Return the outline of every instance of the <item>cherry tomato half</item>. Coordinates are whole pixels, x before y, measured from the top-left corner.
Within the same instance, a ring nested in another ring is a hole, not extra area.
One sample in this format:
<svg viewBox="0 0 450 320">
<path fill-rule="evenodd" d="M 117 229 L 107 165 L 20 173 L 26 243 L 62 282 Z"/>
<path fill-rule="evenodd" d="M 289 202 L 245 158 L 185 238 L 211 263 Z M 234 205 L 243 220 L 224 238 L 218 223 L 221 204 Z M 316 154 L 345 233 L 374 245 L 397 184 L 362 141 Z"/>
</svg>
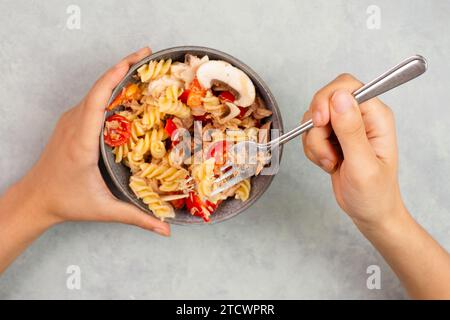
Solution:
<svg viewBox="0 0 450 320">
<path fill-rule="evenodd" d="M 128 140 L 131 134 L 131 124 L 129 120 L 122 116 L 117 114 L 114 114 L 107 118 L 105 123 L 104 138 L 105 143 L 113 147 L 125 144 Z"/>
</svg>

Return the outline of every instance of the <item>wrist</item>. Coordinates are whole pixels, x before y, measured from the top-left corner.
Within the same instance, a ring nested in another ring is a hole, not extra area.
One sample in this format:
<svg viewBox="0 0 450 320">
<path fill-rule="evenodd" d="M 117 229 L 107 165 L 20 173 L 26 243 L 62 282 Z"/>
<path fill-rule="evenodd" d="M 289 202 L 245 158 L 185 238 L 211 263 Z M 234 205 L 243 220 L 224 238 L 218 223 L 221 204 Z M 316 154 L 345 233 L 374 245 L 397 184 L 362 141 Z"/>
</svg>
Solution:
<svg viewBox="0 0 450 320">
<path fill-rule="evenodd" d="M 0 273 L 4 271 L 22 251 L 37 238 L 49 228 L 57 222 L 49 215 L 45 209 L 44 202 L 31 187 L 32 185 L 28 184 L 29 178 L 25 178 L 16 183 L 7 190 L 0 198 L 0 224 L 1 228 L 0 237 L 0 242 L 2 250 L 0 250 Z"/>
<path fill-rule="evenodd" d="M 376 219 L 367 220 L 353 219 L 353 221 L 357 227 L 364 235 L 368 236 L 372 234 L 383 234 L 402 225 L 411 218 L 411 217 L 408 211 L 400 197 L 399 198 L 392 207 L 385 212 Z"/>
<path fill-rule="evenodd" d="M 9 188 L 6 196 L 10 213 L 16 215 L 18 219 L 32 225 L 37 229 L 43 231 L 60 222 L 57 218 L 50 214 L 49 208 L 41 189 L 36 186 L 27 175 L 22 179 Z"/>
</svg>

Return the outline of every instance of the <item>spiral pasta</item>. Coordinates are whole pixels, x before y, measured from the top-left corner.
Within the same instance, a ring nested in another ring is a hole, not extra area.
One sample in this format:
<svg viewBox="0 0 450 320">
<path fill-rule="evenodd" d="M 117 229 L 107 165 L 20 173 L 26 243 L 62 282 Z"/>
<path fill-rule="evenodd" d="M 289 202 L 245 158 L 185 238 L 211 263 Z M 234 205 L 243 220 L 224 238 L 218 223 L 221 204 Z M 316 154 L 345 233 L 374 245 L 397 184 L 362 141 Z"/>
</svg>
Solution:
<svg viewBox="0 0 450 320">
<path fill-rule="evenodd" d="M 151 142 L 150 149 L 151 154 L 153 158 L 157 159 L 161 159 L 162 158 L 166 155 L 166 151 L 165 144 L 161 141 L 153 141 L 155 142 Z"/>
<path fill-rule="evenodd" d="M 164 181 L 172 182 L 181 180 L 186 178 L 189 174 L 187 170 L 183 169 L 179 169 L 172 167 L 150 163 L 145 163 L 140 166 L 141 173 L 140 171 L 140 177 L 153 178 Z"/>
<path fill-rule="evenodd" d="M 161 200 L 160 196 L 155 192 L 151 188 L 148 184 L 145 179 L 135 176 L 131 176 L 129 186 L 136 196 L 143 201 L 154 214 L 159 218 L 163 220 L 167 218 L 173 218 L 175 215 L 173 208 L 167 203 Z"/>
<path fill-rule="evenodd" d="M 146 132 L 149 137 L 150 141 L 150 152 L 153 158 L 158 159 L 160 159 L 164 157 L 166 153 L 165 143 L 162 141 L 167 138 L 167 134 L 163 128 L 158 128 L 160 129 L 154 129 L 150 131 Z"/>
<path fill-rule="evenodd" d="M 140 165 L 144 163 L 144 159 L 143 158 L 138 160 L 137 161 L 135 157 L 133 157 L 132 152 L 130 152 L 126 155 L 128 156 L 122 160 L 125 165 L 130 168 L 130 170 L 133 174 L 139 171 L 140 167 Z"/>
<path fill-rule="evenodd" d="M 205 199 L 209 198 L 212 191 L 214 176 L 214 171 L 215 161 L 214 157 L 204 161 L 200 164 L 193 166 L 191 170 L 193 179 L 196 181 L 198 189 L 198 193 L 201 198 Z M 214 198 L 210 200 L 215 200 Z"/>
<path fill-rule="evenodd" d="M 164 115 L 159 109 L 157 105 L 146 104 L 143 110 L 143 113 L 141 121 L 143 126 L 147 129 L 150 129 L 156 126 L 160 126 L 162 122 L 161 121 L 161 120 Z"/>
<path fill-rule="evenodd" d="M 161 181 L 161 185 L 159 187 L 160 190 L 164 192 L 173 192 L 177 191 L 182 190 L 183 184 L 180 182 L 182 181 Z"/>
<path fill-rule="evenodd" d="M 250 194 L 251 186 L 250 179 L 245 179 L 239 183 L 237 188 L 235 192 L 235 198 L 244 201 L 248 200 Z"/>
<path fill-rule="evenodd" d="M 170 68 L 172 61 L 171 59 L 167 59 L 169 60 L 152 61 L 147 64 L 145 64 L 138 69 L 137 72 L 140 78 L 141 82 L 148 82 L 151 80 L 155 79 L 164 75 L 170 70 Z"/>
<path fill-rule="evenodd" d="M 116 163 L 120 163 L 123 159 L 125 159 L 130 151 L 134 149 L 135 145 L 134 141 L 130 139 L 127 143 L 113 148 L 113 153 L 115 156 L 115 161 Z"/>
<path fill-rule="evenodd" d="M 216 148 L 216 141 L 228 141 L 224 145 L 250 140 L 266 144 L 268 136 L 263 141 L 260 132 L 270 128 L 270 121 L 265 120 L 272 112 L 264 106 L 264 101 L 257 96 L 253 104 L 244 108 L 233 103 L 236 92 L 224 83 L 212 84 L 212 88 L 203 88 L 197 75 L 198 68 L 210 60 L 207 56 L 200 58 L 188 54 L 183 62 L 176 62 L 172 64 L 172 60 L 154 60 L 141 66 L 137 71 L 138 82 L 133 85 L 132 95 L 124 95 L 124 99 L 118 105 L 122 106 L 111 118 L 112 122 L 105 126 L 104 137 L 111 139 L 121 138 L 110 145 L 116 162 L 122 163 L 130 168 L 131 174 L 129 186 L 136 196 L 145 203 L 155 216 L 163 220 L 175 216 L 174 206 L 185 205 L 192 215 L 201 217 L 207 222 L 221 201 L 231 197 L 245 202 L 250 198 L 251 180 L 247 179 L 215 196 L 211 196 L 214 186 L 214 180 L 221 175 L 220 169 L 221 161 L 231 161 L 226 149 Z M 199 140 L 190 141 L 183 133 L 181 141 L 171 140 L 175 131 L 194 135 L 200 125 L 202 143 L 199 148 L 196 144 Z M 116 130 L 108 137 L 108 130 Z M 259 165 L 257 173 L 262 170 L 263 165 Z M 197 163 L 197 156 L 204 159 Z"/>
<path fill-rule="evenodd" d="M 183 103 L 178 98 L 182 91 L 181 89 L 176 86 L 171 86 L 166 89 L 165 95 L 159 98 L 158 102 L 160 111 L 167 114 L 174 115 L 180 118 L 185 118 L 189 117 L 191 113 L 190 108 Z"/>
<path fill-rule="evenodd" d="M 145 154 L 149 152 L 151 143 L 148 134 L 146 134 L 144 138 L 142 138 L 138 139 L 134 148 L 133 149 L 129 154 L 133 162 L 140 162 L 144 160 L 144 158 Z"/>
<path fill-rule="evenodd" d="M 163 128 L 155 129 L 149 130 L 151 131 L 146 131 L 140 127 L 137 124 L 136 128 L 132 127 L 132 139 L 136 141 L 135 145 L 130 154 L 133 162 L 142 162 L 146 154 L 151 153 L 153 157 L 159 159 L 163 157 L 166 152 L 164 144 L 162 141 L 167 138 L 167 136 Z M 132 125 L 140 123 L 138 121 L 134 121 Z M 139 128 L 143 130 L 140 131 Z M 140 137 L 143 135 L 145 137 Z"/>
<path fill-rule="evenodd" d="M 203 103 L 204 110 L 212 115 L 216 117 L 220 117 L 224 114 L 225 110 L 223 104 L 221 104 L 220 99 L 215 96 L 214 96 L 210 90 L 208 90 L 205 97 L 202 99 Z"/>
<path fill-rule="evenodd" d="M 142 122 L 142 120 L 136 120 L 132 122 L 131 127 L 131 136 L 133 141 L 135 141 L 135 142 L 139 140 L 141 136 L 144 136 L 146 132 L 146 129 Z"/>
</svg>

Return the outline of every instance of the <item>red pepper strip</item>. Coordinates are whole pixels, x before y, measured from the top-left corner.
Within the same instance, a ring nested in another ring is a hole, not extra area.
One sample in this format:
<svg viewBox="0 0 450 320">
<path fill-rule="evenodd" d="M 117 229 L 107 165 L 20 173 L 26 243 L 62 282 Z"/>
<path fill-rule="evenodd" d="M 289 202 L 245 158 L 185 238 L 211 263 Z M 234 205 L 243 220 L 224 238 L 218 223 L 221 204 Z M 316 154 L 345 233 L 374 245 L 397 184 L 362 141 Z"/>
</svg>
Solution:
<svg viewBox="0 0 450 320">
<path fill-rule="evenodd" d="M 207 200 L 206 201 L 202 201 L 194 192 L 190 192 L 188 197 L 186 199 L 186 206 L 190 213 L 195 216 L 201 217 L 205 222 L 209 222 L 210 220 L 210 216 L 216 209 L 218 205 L 219 204 L 214 204 Z"/>
</svg>

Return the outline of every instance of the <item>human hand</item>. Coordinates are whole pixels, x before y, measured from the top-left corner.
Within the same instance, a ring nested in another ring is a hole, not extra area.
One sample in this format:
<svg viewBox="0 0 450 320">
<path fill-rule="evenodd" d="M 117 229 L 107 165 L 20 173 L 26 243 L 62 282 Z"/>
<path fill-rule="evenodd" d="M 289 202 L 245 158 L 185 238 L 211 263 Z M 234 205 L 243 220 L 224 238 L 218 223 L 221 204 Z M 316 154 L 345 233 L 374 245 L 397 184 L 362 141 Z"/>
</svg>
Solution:
<svg viewBox="0 0 450 320">
<path fill-rule="evenodd" d="M 374 98 L 359 105 L 350 93 L 362 86 L 362 83 L 349 74 L 342 74 L 314 95 L 309 109 L 304 116 L 304 121 L 312 118 L 315 127 L 302 136 L 303 145 L 306 156 L 317 165 L 330 174 L 334 193 L 339 206 L 349 215 L 358 226 L 374 226 L 380 223 L 384 223 L 405 211 L 400 193 L 397 176 L 397 163 L 398 159 L 394 117 L 392 111 L 378 99 Z"/>
<path fill-rule="evenodd" d="M 27 175 L 18 184 L 27 191 L 22 193 L 35 200 L 35 206 L 40 207 L 38 211 L 42 218 L 48 220 L 50 224 L 65 221 L 93 221 L 116 222 L 134 225 L 166 236 L 170 235 L 169 225 L 143 212 L 133 205 L 118 200 L 110 192 L 102 178 L 98 167 L 99 153 L 99 136 L 102 129 L 103 116 L 105 108 L 114 88 L 125 75 L 131 66 L 150 54 L 151 50 L 146 47 L 125 58 L 105 73 L 94 85 L 87 95 L 80 103 L 63 114 L 57 124 L 53 134 L 40 159 Z"/>
</svg>

